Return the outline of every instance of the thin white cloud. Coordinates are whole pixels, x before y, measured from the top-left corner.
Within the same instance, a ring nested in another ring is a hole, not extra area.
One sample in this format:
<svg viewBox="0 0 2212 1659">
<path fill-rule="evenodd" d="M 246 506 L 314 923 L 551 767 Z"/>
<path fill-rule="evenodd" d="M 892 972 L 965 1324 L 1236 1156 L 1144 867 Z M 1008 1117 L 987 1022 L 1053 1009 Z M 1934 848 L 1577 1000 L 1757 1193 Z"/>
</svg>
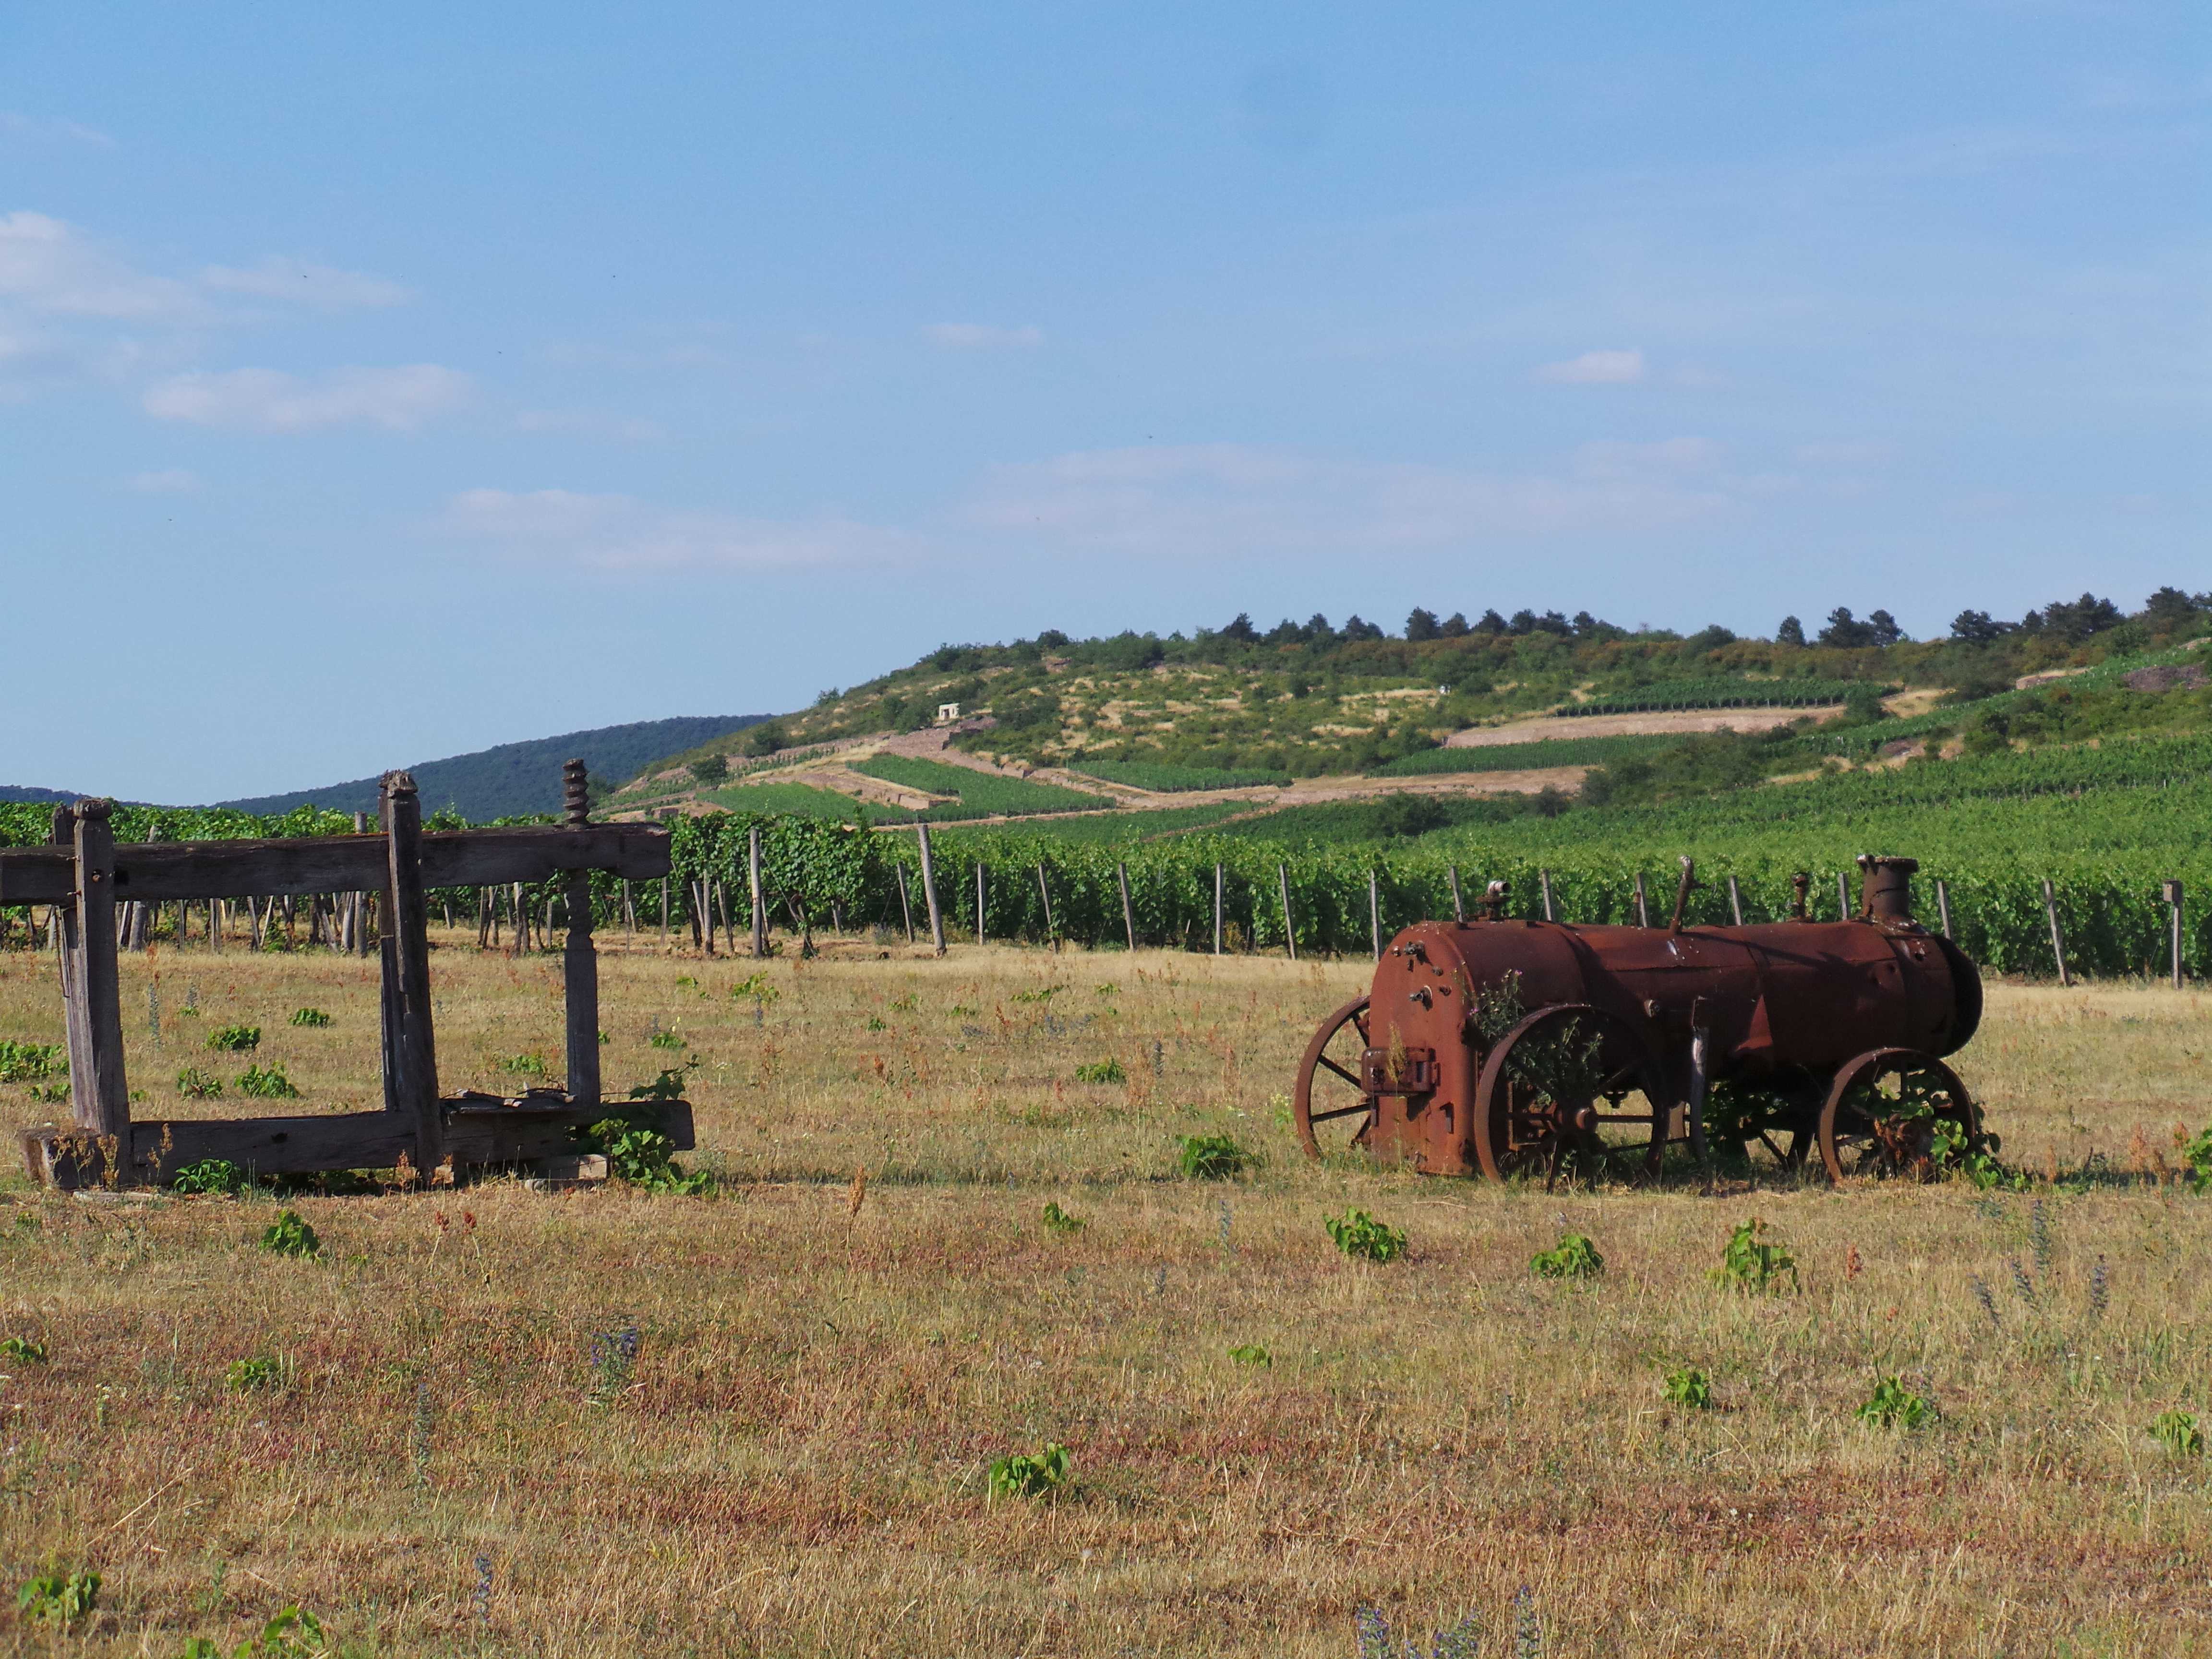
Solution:
<svg viewBox="0 0 2212 1659">
<path fill-rule="evenodd" d="M 464 491 L 451 499 L 438 527 L 447 536 L 501 550 L 512 556 L 612 571 L 661 571 L 686 568 L 756 569 L 814 566 L 878 566 L 912 559 L 925 549 L 924 541 L 908 533 L 836 518 L 783 521 L 661 508 L 628 495 L 551 489 L 522 492 L 485 488 Z"/>
<path fill-rule="evenodd" d="M 327 311 L 384 307 L 404 303 L 412 295 L 402 285 L 370 274 L 349 271 L 325 265 L 272 257 L 252 267 L 207 266 L 199 276 L 202 285 L 213 291 L 280 301 Z"/>
<path fill-rule="evenodd" d="M 265 368 L 184 374 L 158 382 L 146 391 L 142 406 L 155 418 L 282 433 L 362 422 L 398 430 L 411 429 L 461 403 L 471 387 L 468 375 L 435 364 L 418 364 L 392 368 L 345 368 L 308 380 Z"/>
<path fill-rule="evenodd" d="M 154 495 L 195 494 L 201 487 L 201 482 L 195 473 L 187 469 L 172 468 L 140 472 L 128 480 L 128 488 L 135 493 Z"/>
<path fill-rule="evenodd" d="M 949 349 L 973 350 L 1036 348 L 1043 343 L 1044 331 L 1034 325 L 1010 327 L 975 324 L 946 322 L 931 325 L 924 333 L 934 344 Z"/>
<path fill-rule="evenodd" d="M 1703 439 L 1682 438 L 1650 445 L 1586 445 L 1565 467 L 1549 472 L 1503 473 L 1401 463 L 1345 460 L 1279 447 L 1229 444 L 1085 452 L 991 471 L 965 512 L 976 529 L 1081 551 L 1169 558 L 1262 557 L 1296 552 L 1373 556 L 1378 553 L 1450 549 L 1595 532 L 1635 533 L 1716 518 L 1737 510 L 1762 489 L 1722 475 L 1718 449 Z"/>
<path fill-rule="evenodd" d="M 666 436 L 665 428 L 651 420 L 621 416 L 588 410 L 533 409 L 519 411 L 514 420 L 517 429 L 526 432 L 565 433 L 592 439 L 632 443 L 657 441 Z"/>
<path fill-rule="evenodd" d="M 139 271 L 94 244 L 66 222 L 32 210 L 0 215 L 0 301 L 33 314 L 119 320 L 186 320 L 204 310 L 202 303 L 185 283 Z"/>
<path fill-rule="evenodd" d="M 76 122 L 64 119 L 40 119 L 15 111 L 0 111 L 0 134 L 37 140 L 59 140 L 111 149 L 116 147 L 116 141 L 106 133 Z"/>
<path fill-rule="evenodd" d="M 1534 371 L 1534 379 L 1548 383 L 1587 385 L 1633 383 L 1644 380 L 1645 370 L 1644 355 L 1640 349 L 1589 350 L 1571 359 L 1540 366 Z"/>
</svg>

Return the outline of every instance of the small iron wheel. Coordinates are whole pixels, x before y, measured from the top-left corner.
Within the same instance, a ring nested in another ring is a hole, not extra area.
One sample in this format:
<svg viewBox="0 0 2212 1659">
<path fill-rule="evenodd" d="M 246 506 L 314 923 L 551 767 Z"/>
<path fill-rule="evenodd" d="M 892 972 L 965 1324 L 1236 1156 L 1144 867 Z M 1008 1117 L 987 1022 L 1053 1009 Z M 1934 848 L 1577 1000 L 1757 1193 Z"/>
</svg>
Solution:
<svg viewBox="0 0 2212 1659">
<path fill-rule="evenodd" d="M 1293 1102 L 1295 1127 L 1301 1143 L 1310 1157 L 1318 1159 L 1368 1146 L 1375 1119 L 1376 1101 L 1360 1087 L 1360 1058 L 1369 1044 L 1368 997 L 1363 995 L 1335 1010 L 1323 1022 L 1305 1051 L 1297 1075 Z"/>
<path fill-rule="evenodd" d="M 1939 1173 L 1945 1152 L 1973 1149 L 1982 1142 L 1978 1113 L 1960 1079 L 1943 1062 L 1921 1051 L 1893 1048 L 1868 1051 L 1845 1064 L 1836 1074 L 1820 1115 L 1816 1139 L 1821 1160 L 1832 1182 L 1856 1176 L 1911 1176 L 1924 1179 Z"/>
<path fill-rule="evenodd" d="M 1473 1116 L 1478 1159 L 1486 1177 L 1498 1181 L 1542 1169 L 1549 1188 L 1569 1158 L 1585 1170 L 1618 1161 L 1640 1162 L 1646 1174 L 1656 1172 L 1673 1118 L 1657 1068 L 1642 1040 L 1621 1021 L 1588 1005 L 1561 1005 L 1530 1014 L 1497 1042 L 1486 1060 L 1476 1085 Z"/>
</svg>

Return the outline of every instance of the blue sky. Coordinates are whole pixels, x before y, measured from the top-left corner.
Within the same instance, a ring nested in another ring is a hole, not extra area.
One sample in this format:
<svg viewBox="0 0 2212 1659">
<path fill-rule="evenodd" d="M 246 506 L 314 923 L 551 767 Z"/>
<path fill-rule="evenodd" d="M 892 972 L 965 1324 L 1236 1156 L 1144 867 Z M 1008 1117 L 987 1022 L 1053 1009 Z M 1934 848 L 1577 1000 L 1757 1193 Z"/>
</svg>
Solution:
<svg viewBox="0 0 2212 1659">
<path fill-rule="evenodd" d="M 254 8 L 20 1 L 0 10 L 0 546 L 12 647 L 0 781 L 190 800 L 307 786 L 501 741 L 662 714 L 787 709 L 952 640 L 1218 624 L 1230 617 L 1586 607 L 1616 622 L 1769 632 L 1782 615 L 1885 606 L 1923 635 L 1968 605 L 2008 615 L 2088 586 L 2134 606 L 2160 581 L 2208 588 L 2209 15 L 2200 5 L 1978 3 L 1839 6 L 1060 5 Z"/>
</svg>

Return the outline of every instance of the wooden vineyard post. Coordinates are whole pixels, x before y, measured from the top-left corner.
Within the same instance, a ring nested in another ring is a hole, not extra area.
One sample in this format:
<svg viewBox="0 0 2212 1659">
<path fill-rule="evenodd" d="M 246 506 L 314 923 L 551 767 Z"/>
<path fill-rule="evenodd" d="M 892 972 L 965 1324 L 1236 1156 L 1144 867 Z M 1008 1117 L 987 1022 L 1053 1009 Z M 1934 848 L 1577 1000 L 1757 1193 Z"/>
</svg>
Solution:
<svg viewBox="0 0 2212 1659">
<path fill-rule="evenodd" d="M 665 955 L 670 950 L 670 912 L 671 893 L 670 878 L 664 876 L 659 878 L 659 931 L 660 946 Z"/>
<path fill-rule="evenodd" d="M 976 942 L 980 945 L 985 943 L 987 901 L 987 888 L 985 866 L 979 859 L 976 870 L 975 910 Z"/>
<path fill-rule="evenodd" d="M 1737 877 L 1731 873 L 1727 879 L 1731 914 L 1734 925 L 1740 927 L 1744 925 L 1740 889 Z"/>
<path fill-rule="evenodd" d="M 2063 951 L 2063 937 L 2052 882 L 2047 877 L 2042 879 L 2042 892 L 2058 981 L 2062 987 L 2069 987 L 2071 982 Z"/>
<path fill-rule="evenodd" d="M 588 870 L 570 871 L 567 878 L 568 933 L 563 961 L 568 1093 L 572 1104 L 595 1105 L 601 1102 L 598 972 L 592 927 L 592 874 Z M 588 782 L 586 762 L 573 758 L 563 764 L 565 818 L 569 826 L 581 828 L 588 823 Z"/>
<path fill-rule="evenodd" d="M 917 824 L 920 854 L 926 904 L 931 926 L 934 954 L 940 958 L 946 954 L 942 917 L 935 882 L 927 823 Z"/>
<path fill-rule="evenodd" d="M 1851 909 L 1847 872 L 1838 871 L 1837 877 L 1837 887 L 1839 911 L 1839 920 L 1850 920 Z"/>
<path fill-rule="evenodd" d="M 1952 921 L 1947 881 L 1938 878 L 1936 883 L 1936 888 L 1941 930 L 1943 937 L 1948 939 L 1953 937 Z"/>
<path fill-rule="evenodd" d="M 1466 919 L 1463 898 L 1456 864 L 1451 864 L 1447 866 L 1449 885 L 1451 896 L 1455 922 L 1464 925 Z"/>
<path fill-rule="evenodd" d="M 1650 927 L 1647 893 L 1643 872 L 1639 871 L 1634 876 L 1634 896 L 1638 927 L 1645 928 Z"/>
<path fill-rule="evenodd" d="M 757 824 L 750 828 L 748 845 L 748 872 L 750 914 L 751 953 L 755 958 L 765 957 L 768 952 L 767 921 L 763 902 L 760 826 Z M 908 929 L 910 944 L 912 940 L 911 919 L 909 915 Z M 904 892 L 902 876 L 902 896 Z"/>
<path fill-rule="evenodd" d="M 364 957 L 369 953 L 367 922 L 367 893 L 357 890 L 350 895 L 349 930 L 350 933 L 352 948 L 356 955 Z M 357 811 L 354 815 L 354 832 L 357 835 L 368 833 L 367 814 Z"/>
<path fill-rule="evenodd" d="M 1287 864 L 1278 862 L 1279 886 L 1285 936 L 1288 959 L 1293 962 L 1297 960 L 1294 924 L 1287 882 Z M 1455 896 L 1456 900 L 1457 890 L 1455 878 Z"/>
<path fill-rule="evenodd" d="M 1377 872 L 1370 867 L 1368 884 L 1370 911 L 1370 936 L 1372 953 L 1375 959 L 1379 960 L 1382 955 L 1381 932 L 1379 912 L 1379 880 Z"/>
<path fill-rule="evenodd" d="M 1539 874 L 1543 919 L 1547 922 L 1555 922 L 1553 892 L 1548 869 L 1540 869 Z"/>
<path fill-rule="evenodd" d="M 1125 927 L 1125 935 L 1128 950 L 1133 953 L 1137 948 L 1133 906 L 1127 878 L 1126 862 L 1117 861 L 1117 880 Z"/>
<path fill-rule="evenodd" d="M 79 1012 L 70 1029 L 73 1117 L 78 1127 L 100 1137 L 118 1137 L 128 1142 L 130 1112 L 120 1018 L 114 881 L 115 855 L 110 818 L 112 803 L 104 799 L 79 801 L 72 823 L 76 887 L 76 944 L 74 981 Z M 76 1040 L 81 1032 L 84 1046 L 81 1063 Z"/>
<path fill-rule="evenodd" d="M 1044 864 L 1041 862 L 1036 866 L 1043 908 L 1047 939 L 1056 951 L 1059 943 L 1052 911 L 1049 891 Z"/>
<path fill-rule="evenodd" d="M 915 942 L 915 929 L 908 887 L 902 863 L 895 863 L 894 866 L 901 906 L 902 917 L 907 942 L 910 946 Z M 756 927 L 757 935 L 758 923 L 757 920 Z"/>
<path fill-rule="evenodd" d="M 1214 866 L 1213 927 L 1212 952 L 1217 956 L 1223 954 L 1224 940 L 1224 877 L 1223 865 L 1218 860 Z"/>
<path fill-rule="evenodd" d="M 2170 947 L 2172 986 L 2176 990 L 2183 989 L 2185 981 L 2183 961 L 2184 939 L 2184 884 L 2179 879 L 2168 879 L 2162 884 L 2162 893 L 2170 912 Z"/>
<path fill-rule="evenodd" d="M 428 956 L 428 912 L 421 866 L 422 834 L 419 795 L 410 773 L 400 771 L 384 775 L 382 817 L 387 841 L 387 873 L 385 891 L 386 957 L 391 1012 L 398 1017 L 396 1037 L 387 1027 L 386 1042 L 396 1073 L 396 1089 L 387 1081 L 387 1105 L 411 1119 L 418 1176 L 427 1181 L 444 1158 Z"/>
<path fill-rule="evenodd" d="M 627 946 L 634 951 L 636 930 L 636 921 L 631 883 L 627 878 L 621 881 L 621 902 L 625 927 Z"/>
</svg>

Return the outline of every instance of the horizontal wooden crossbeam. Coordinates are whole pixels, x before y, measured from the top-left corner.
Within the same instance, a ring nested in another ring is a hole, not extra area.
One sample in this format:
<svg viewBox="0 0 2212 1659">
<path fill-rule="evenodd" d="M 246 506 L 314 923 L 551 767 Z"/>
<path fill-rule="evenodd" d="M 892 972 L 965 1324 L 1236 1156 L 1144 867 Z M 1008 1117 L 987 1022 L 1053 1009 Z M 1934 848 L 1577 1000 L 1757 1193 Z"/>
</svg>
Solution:
<svg viewBox="0 0 2212 1659">
<path fill-rule="evenodd" d="M 148 902 L 381 890 L 387 883 L 387 840 L 380 834 L 117 845 L 113 893 L 117 901 Z M 669 831 L 659 825 L 622 823 L 579 826 L 533 826 L 426 833 L 421 836 L 422 884 L 425 888 L 490 886 L 543 880 L 563 872 L 601 870 L 630 880 L 666 876 L 672 868 Z M 71 901 L 76 884 L 71 848 L 54 847 L 0 850 L 0 905 L 59 904 Z"/>
<path fill-rule="evenodd" d="M 129 1126 L 130 1154 L 81 1128 L 48 1127 L 27 1131 L 22 1139 L 33 1173 L 60 1189 L 161 1184 L 183 1164 L 218 1158 L 256 1175 L 392 1168 L 416 1152 L 416 1127 L 407 1113 L 368 1112 L 241 1119 L 135 1121 Z M 575 1152 L 575 1130 L 614 1116 L 666 1135 L 681 1152 L 696 1146 L 691 1107 L 683 1101 L 575 1105 L 558 1097 L 525 1097 L 517 1103 L 471 1095 L 441 1102 L 444 1145 L 456 1168 L 518 1164 Z"/>
</svg>

